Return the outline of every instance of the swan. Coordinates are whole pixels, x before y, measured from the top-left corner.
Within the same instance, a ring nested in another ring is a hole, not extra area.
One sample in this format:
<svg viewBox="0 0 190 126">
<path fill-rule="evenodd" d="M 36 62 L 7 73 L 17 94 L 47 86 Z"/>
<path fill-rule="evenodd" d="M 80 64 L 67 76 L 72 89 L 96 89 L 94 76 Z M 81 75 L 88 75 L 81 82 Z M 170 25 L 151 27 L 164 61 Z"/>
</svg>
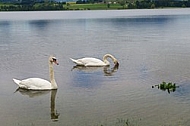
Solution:
<svg viewBox="0 0 190 126">
<path fill-rule="evenodd" d="M 50 82 L 44 79 L 38 78 L 30 78 L 22 80 L 13 79 L 13 80 L 19 87 L 20 88 L 30 90 L 46 90 L 57 89 L 58 87 L 54 78 L 54 74 L 53 65 L 54 62 L 57 66 L 58 64 L 56 57 L 50 56 L 49 59 L 49 72 Z"/>
<path fill-rule="evenodd" d="M 101 66 L 109 66 L 110 64 L 108 60 L 107 59 L 107 58 L 111 58 L 116 66 L 119 66 L 119 64 L 117 60 L 114 56 L 110 54 L 107 54 L 103 56 L 103 61 L 99 59 L 90 57 L 87 57 L 75 60 L 75 59 L 70 58 L 76 65 L 89 67 L 94 66 L 96 67 Z"/>
</svg>

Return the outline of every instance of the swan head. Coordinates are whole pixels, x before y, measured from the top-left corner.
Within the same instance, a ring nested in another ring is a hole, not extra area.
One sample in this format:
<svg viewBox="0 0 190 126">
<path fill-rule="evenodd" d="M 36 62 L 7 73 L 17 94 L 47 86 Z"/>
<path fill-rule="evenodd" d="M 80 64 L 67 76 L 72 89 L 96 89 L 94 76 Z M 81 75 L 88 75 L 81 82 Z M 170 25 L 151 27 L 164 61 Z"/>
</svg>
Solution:
<svg viewBox="0 0 190 126">
<path fill-rule="evenodd" d="M 51 64 L 56 63 L 54 64 L 59 65 L 58 61 L 57 63 L 57 58 L 53 56 L 50 56 L 49 59 L 50 63 L 53 63 Z"/>
<path fill-rule="evenodd" d="M 114 59 L 114 63 L 116 67 L 117 66 L 118 68 L 119 64 L 119 61 L 118 63 L 117 59 Z"/>
<path fill-rule="evenodd" d="M 119 66 L 119 62 L 118 61 L 113 55 L 109 54 L 105 54 L 103 58 L 103 59 L 105 62 L 108 57 L 112 59 L 114 63 L 114 65 L 118 67 Z"/>
</svg>

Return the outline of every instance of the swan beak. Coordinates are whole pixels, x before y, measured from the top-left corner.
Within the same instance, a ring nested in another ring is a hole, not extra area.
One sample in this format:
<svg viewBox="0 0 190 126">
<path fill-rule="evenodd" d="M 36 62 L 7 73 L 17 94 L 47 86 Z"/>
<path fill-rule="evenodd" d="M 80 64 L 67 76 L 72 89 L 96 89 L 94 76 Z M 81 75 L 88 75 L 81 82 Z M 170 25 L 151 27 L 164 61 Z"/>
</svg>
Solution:
<svg viewBox="0 0 190 126">
<path fill-rule="evenodd" d="M 59 65 L 59 63 L 57 61 L 53 62 L 57 65 Z"/>
<path fill-rule="evenodd" d="M 60 65 L 59 64 L 55 58 L 54 57 L 53 61 L 56 65 Z"/>
</svg>

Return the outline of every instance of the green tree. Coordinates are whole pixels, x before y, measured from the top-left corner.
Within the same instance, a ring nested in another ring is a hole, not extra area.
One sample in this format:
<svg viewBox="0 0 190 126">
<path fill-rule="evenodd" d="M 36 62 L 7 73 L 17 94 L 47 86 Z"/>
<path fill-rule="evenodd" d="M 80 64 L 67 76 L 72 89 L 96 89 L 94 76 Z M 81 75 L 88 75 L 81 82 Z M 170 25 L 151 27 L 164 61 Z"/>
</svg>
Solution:
<svg viewBox="0 0 190 126">
<path fill-rule="evenodd" d="M 110 8 L 110 3 L 108 3 L 107 6 L 107 8 Z"/>
<path fill-rule="evenodd" d="M 155 4 L 152 4 L 151 7 L 153 10 L 155 8 Z"/>
<path fill-rule="evenodd" d="M 120 3 L 120 4 L 123 8 L 123 10 L 126 6 L 126 0 L 122 0 L 118 2 Z"/>
</svg>

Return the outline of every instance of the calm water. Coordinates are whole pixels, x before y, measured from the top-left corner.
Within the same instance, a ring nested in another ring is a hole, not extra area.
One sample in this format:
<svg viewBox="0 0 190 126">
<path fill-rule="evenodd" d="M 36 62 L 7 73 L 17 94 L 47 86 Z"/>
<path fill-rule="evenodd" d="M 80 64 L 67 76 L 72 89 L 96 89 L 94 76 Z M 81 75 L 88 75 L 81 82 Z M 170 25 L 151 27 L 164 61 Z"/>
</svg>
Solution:
<svg viewBox="0 0 190 126">
<path fill-rule="evenodd" d="M 60 125 L 69 126 L 96 126 L 100 125 L 113 126 L 122 126 L 127 123 L 131 126 L 187 126 L 190 122 L 190 38 L 190 9 L 157 9 L 153 10 L 135 10 L 113 11 L 102 11 L 40 12 L 0 12 L 0 56 L 1 60 L 0 65 L 0 121 L 2 126 L 37 126 L 41 125 L 48 126 Z M 59 87 L 58 91 L 44 91 L 46 92 L 20 90 L 16 91 L 17 87 L 13 82 L 12 78 L 24 79 L 30 77 L 38 77 L 48 79 L 48 67 L 47 60 L 50 54 L 56 55 L 60 65 L 54 67 L 55 71 L 55 77 Z M 96 57 L 101 59 L 105 53 L 111 53 L 119 60 L 120 64 L 119 69 L 109 68 L 73 68 L 74 64 L 69 59 L 70 57 L 75 58 L 79 58 L 87 56 Z M 160 90 L 151 86 L 164 82 L 163 81 L 176 83 L 179 87 L 175 92 L 169 92 Z"/>
</svg>

